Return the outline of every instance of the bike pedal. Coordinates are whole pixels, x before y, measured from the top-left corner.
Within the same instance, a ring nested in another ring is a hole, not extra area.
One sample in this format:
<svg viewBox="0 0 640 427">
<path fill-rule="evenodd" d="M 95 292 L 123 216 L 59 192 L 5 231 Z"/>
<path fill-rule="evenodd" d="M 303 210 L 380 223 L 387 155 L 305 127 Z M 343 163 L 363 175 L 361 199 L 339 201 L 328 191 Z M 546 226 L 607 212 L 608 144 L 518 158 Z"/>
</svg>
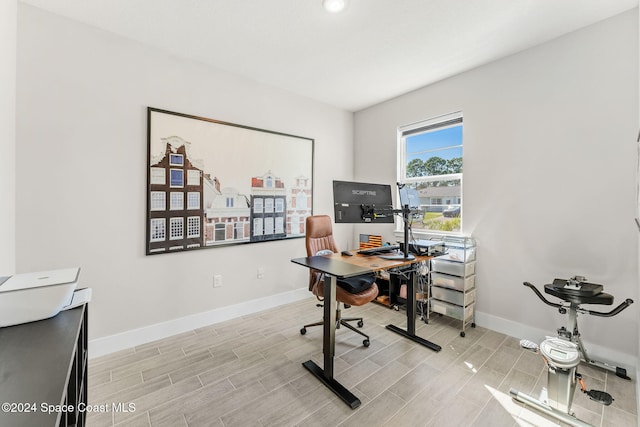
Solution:
<svg viewBox="0 0 640 427">
<path fill-rule="evenodd" d="M 590 390 L 585 393 L 589 396 L 590 399 L 600 403 L 606 406 L 609 406 L 614 400 L 612 396 L 608 393 L 603 391 L 595 390 Z"/>
<path fill-rule="evenodd" d="M 521 339 L 523 340 L 520 340 L 520 346 L 524 349 L 529 350 L 533 352 L 537 352 L 539 349 L 539 345 L 534 342 L 525 339 Z"/>
</svg>

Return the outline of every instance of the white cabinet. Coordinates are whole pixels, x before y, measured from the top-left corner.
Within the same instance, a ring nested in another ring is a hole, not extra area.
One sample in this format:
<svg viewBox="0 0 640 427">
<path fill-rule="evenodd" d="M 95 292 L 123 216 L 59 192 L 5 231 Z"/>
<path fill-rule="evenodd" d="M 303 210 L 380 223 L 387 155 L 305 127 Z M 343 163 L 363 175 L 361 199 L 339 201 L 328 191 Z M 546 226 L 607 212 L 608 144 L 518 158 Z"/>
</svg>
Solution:
<svg viewBox="0 0 640 427">
<path fill-rule="evenodd" d="M 475 317 L 476 283 L 475 279 L 476 263 L 476 244 L 474 239 L 470 237 L 447 237 L 441 238 L 444 242 L 445 254 L 431 258 L 431 264 L 429 302 L 429 313 L 436 313 L 460 320 L 462 324 L 460 335 L 464 338 L 466 326 L 475 327 Z"/>
</svg>

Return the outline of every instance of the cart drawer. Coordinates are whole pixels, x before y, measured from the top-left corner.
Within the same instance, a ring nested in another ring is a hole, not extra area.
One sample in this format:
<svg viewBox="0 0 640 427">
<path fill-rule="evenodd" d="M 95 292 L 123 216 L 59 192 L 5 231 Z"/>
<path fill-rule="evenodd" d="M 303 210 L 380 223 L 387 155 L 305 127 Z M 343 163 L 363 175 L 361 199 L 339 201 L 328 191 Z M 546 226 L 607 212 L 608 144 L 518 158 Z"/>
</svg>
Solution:
<svg viewBox="0 0 640 427">
<path fill-rule="evenodd" d="M 461 291 L 466 291 L 475 287 L 475 274 L 468 277 L 459 277 L 441 273 L 435 272 L 431 273 L 432 284 L 437 286 L 446 287 L 454 289 Z"/>
<path fill-rule="evenodd" d="M 447 247 L 447 254 L 441 256 L 441 258 L 448 259 L 453 261 L 462 262 L 468 262 L 476 260 L 476 247 L 459 248 L 453 247 Z"/>
<path fill-rule="evenodd" d="M 453 261 L 450 260 L 446 254 L 444 257 L 436 257 L 431 260 L 432 266 L 432 271 L 437 272 L 445 273 L 446 274 L 464 277 L 467 277 L 475 273 L 475 262 L 471 262 L 465 263 Z"/>
<path fill-rule="evenodd" d="M 431 311 L 466 322 L 472 319 L 474 311 L 474 304 L 464 307 L 459 306 L 438 300 L 432 299 L 431 302 Z"/>
<path fill-rule="evenodd" d="M 447 302 L 457 305 L 466 307 L 470 304 L 475 302 L 475 289 L 471 289 L 465 292 L 457 291 L 449 288 L 445 288 L 434 286 L 431 289 L 431 294 L 433 298 Z"/>
</svg>

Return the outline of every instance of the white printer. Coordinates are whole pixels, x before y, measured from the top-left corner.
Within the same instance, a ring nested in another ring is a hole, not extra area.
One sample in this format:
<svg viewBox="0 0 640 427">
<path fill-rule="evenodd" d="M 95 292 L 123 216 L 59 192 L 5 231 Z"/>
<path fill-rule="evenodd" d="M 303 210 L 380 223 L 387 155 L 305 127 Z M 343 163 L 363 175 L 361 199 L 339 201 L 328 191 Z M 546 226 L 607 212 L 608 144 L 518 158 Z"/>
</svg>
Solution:
<svg viewBox="0 0 640 427">
<path fill-rule="evenodd" d="M 6 277 L 0 277 L 0 327 L 4 327 L 53 317 L 62 310 L 73 308 L 90 301 L 91 297 L 91 288 L 76 289 L 80 268 L 63 269 L 31 273 L 18 274 Z"/>
</svg>

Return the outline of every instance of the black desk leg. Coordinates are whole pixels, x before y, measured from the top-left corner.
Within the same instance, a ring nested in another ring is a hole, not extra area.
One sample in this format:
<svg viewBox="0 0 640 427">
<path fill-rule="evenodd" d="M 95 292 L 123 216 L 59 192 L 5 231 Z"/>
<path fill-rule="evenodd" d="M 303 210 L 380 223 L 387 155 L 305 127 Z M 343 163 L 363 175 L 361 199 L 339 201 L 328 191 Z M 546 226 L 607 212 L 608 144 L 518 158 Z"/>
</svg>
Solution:
<svg viewBox="0 0 640 427">
<path fill-rule="evenodd" d="M 406 308 L 407 318 L 407 329 L 405 330 L 391 324 L 386 326 L 387 329 L 399 334 L 415 342 L 431 349 L 437 352 L 441 350 L 441 346 L 415 335 L 416 300 L 415 285 L 417 275 L 415 271 L 412 271 L 410 280 L 408 281 L 407 288 Z"/>
<path fill-rule="evenodd" d="M 317 364 L 310 360 L 302 365 L 353 409 L 357 408 L 362 403 L 359 399 L 337 381 L 333 377 L 333 366 L 335 350 L 336 298 L 336 277 L 325 274 L 324 289 L 324 307 L 323 330 L 323 343 L 324 369 L 321 369 Z"/>
</svg>

